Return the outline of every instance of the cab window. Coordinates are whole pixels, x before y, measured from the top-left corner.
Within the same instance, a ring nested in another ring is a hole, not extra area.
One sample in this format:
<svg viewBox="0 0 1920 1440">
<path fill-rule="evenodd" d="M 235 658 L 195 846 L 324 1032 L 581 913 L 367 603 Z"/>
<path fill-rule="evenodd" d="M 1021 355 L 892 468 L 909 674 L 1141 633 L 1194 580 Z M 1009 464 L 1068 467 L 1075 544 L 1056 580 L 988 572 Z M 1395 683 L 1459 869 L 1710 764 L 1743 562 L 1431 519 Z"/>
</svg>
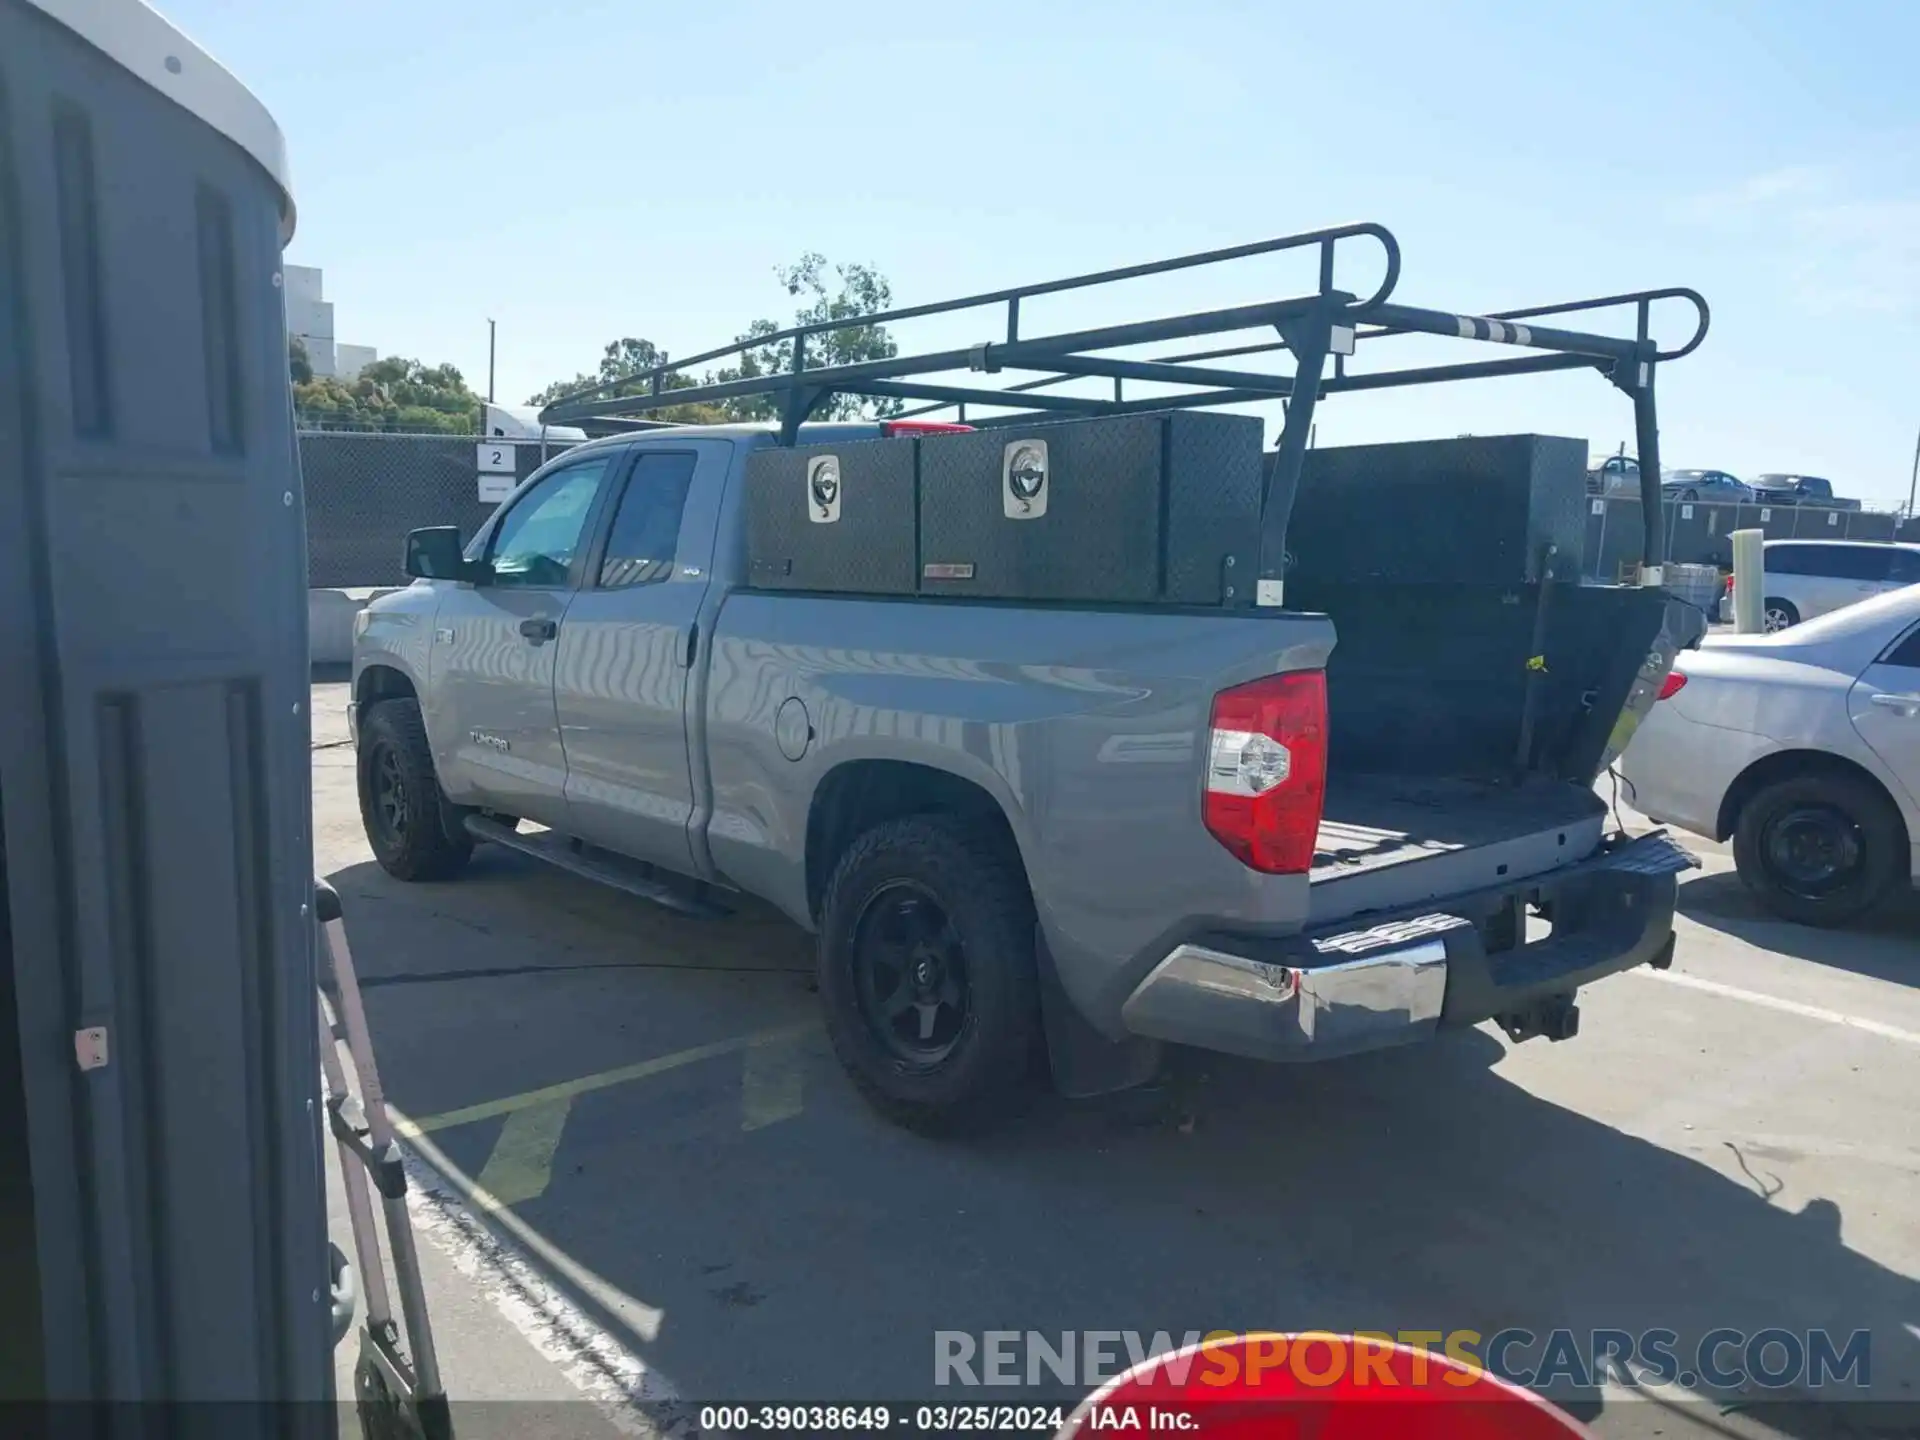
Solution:
<svg viewBox="0 0 1920 1440">
<path fill-rule="evenodd" d="M 568 585 L 574 560 L 583 542 L 594 501 L 611 458 L 600 456 L 552 472 L 516 501 L 496 528 L 488 549 L 493 584 L 520 588 L 560 588 Z"/>
<path fill-rule="evenodd" d="M 621 588 L 659 582 L 671 577 L 688 487 L 698 458 L 691 452 L 643 452 L 636 461 L 621 496 L 609 533 L 597 580 L 600 588 Z"/>
</svg>

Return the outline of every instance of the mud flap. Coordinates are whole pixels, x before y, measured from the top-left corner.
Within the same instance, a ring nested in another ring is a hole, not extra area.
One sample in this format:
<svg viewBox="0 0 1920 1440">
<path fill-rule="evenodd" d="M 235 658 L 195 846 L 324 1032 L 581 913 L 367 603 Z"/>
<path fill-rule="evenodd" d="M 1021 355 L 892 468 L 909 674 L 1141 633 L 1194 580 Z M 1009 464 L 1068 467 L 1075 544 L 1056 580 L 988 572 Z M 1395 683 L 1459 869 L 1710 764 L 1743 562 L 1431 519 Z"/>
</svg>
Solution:
<svg viewBox="0 0 1920 1440">
<path fill-rule="evenodd" d="M 1086 1099 L 1134 1088 L 1153 1079 L 1159 1072 L 1163 1051 L 1161 1042 L 1138 1036 L 1114 1042 L 1087 1022 L 1064 992 L 1043 934 L 1036 925 L 1035 950 L 1049 1065 L 1055 1089 L 1067 1099 Z"/>
</svg>

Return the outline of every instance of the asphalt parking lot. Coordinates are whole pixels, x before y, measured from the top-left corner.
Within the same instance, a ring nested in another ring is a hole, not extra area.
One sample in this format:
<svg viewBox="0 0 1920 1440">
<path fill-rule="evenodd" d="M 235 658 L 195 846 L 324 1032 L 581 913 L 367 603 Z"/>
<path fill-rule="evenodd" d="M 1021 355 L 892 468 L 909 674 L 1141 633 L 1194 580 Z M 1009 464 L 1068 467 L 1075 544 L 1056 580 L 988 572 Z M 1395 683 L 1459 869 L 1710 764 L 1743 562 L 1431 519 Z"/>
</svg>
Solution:
<svg viewBox="0 0 1920 1440">
<path fill-rule="evenodd" d="M 561 1399 L 637 1358 L 627 1389 L 697 1399 L 909 1400 L 934 1394 L 936 1332 L 1244 1329 L 1676 1331 L 1686 1345 L 1713 1328 L 1871 1331 L 1870 1397 L 1920 1402 L 1920 921 L 1911 908 L 1867 930 L 1836 936 L 1769 921 L 1746 901 L 1723 847 L 1698 845 L 1705 869 L 1685 879 L 1675 971 L 1622 975 L 1584 992 L 1579 1038 L 1514 1046 L 1483 1030 L 1414 1050 L 1291 1070 L 1183 1054 L 1154 1087 L 1094 1102 L 1048 1101 L 1010 1130 L 965 1143 L 921 1141 L 873 1118 L 842 1079 L 815 1021 L 808 939 L 770 913 L 694 922 L 485 847 L 458 883 L 405 887 L 373 865 L 360 831 L 341 683 L 315 685 L 314 820 L 319 866 L 342 893 L 388 1090 L 430 1162 L 520 1258 L 521 1284 L 503 1287 L 468 1253 L 429 1266 L 453 1395 Z M 1857 1389 L 1650 1399 L 1597 1380 L 1554 1392 L 1601 1434 L 1844 1434 L 1912 1420 L 1833 1406 Z M 615 1363 L 524 1315 L 527 1267 L 627 1357 Z M 1001 1390 L 953 1399 L 1025 1399 Z"/>
</svg>

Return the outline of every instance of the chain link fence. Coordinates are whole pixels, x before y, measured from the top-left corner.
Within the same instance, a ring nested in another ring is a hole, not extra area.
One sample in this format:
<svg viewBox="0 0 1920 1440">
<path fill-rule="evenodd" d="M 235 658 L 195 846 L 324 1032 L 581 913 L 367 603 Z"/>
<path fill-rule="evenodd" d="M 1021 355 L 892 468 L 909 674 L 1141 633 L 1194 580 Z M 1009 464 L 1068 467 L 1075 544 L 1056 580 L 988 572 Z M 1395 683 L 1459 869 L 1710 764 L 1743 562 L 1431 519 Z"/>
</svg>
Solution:
<svg viewBox="0 0 1920 1440">
<path fill-rule="evenodd" d="M 406 533 L 413 528 L 452 524 L 470 537 L 492 512 L 501 496 L 542 464 L 541 443 L 487 440 L 479 436 L 302 431 L 298 437 L 305 496 L 310 589 L 404 585 L 403 544 Z M 567 442 L 547 442 L 547 459 L 570 447 Z M 490 482 L 487 499 L 482 499 L 482 480 Z"/>
<path fill-rule="evenodd" d="M 1669 562 L 1731 568 L 1731 533 L 1737 529 L 1760 529 L 1768 539 L 1815 539 L 1889 542 L 1895 540 L 1920 541 L 1920 520 L 1883 511 L 1852 511 L 1817 505 L 1770 505 L 1669 501 L 1664 503 Z M 1583 572 L 1589 578 L 1613 582 L 1640 559 L 1643 540 L 1642 504 L 1638 498 L 1625 496 L 1589 496 Z"/>
</svg>

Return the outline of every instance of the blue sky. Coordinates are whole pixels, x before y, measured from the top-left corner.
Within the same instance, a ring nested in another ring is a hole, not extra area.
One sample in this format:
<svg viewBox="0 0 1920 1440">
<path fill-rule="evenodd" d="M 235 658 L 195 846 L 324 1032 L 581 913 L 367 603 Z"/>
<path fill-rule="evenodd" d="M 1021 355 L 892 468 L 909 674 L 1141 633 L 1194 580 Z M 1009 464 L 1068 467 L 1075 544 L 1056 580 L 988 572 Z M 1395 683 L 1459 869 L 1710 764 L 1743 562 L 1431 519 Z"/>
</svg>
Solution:
<svg viewBox="0 0 1920 1440">
<path fill-rule="evenodd" d="M 298 12 L 249 0 L 162 0 L 161 8 L 259 93 L 286 131 L 301 219 L 290 259 L 324 267 L 340 338 L 458 366 L 484 386 L 487 316 L 500 321 L 499 393 L 506 402 L 592 366 L 604 341 L 631 333 L 688 354 L 788 305 L 770 271 L 807 250 L 878 265 L 903 304 L 1362 218 L 1390 225 L 1406 251 L 1398 299 L 1445 309 L 1491 310 L 1662 284 L 1695 285 L 1715 307 L 1708 343 L 1661 379 L 1666 463 L 1822 473 L 1873 502 L 1905 500 L 1920 412 L 1920 6 L 1906 3 L 1496 3 L 1262 3 L 700 4 L 338 0 Z M 1596 376 L 1579 374 L 1342 397 L 1321 408 L 1319 443 L 1521 429 L 1576 435 L 1609 452 L 1632 434 L 1630 406 Z M 1272 261 L 1028 315 L 1029 329 L 1297 293 L 1309 275 Z M 899 337 L 941 345 L 993 336 L 985 315 Z"/>
</svg>

